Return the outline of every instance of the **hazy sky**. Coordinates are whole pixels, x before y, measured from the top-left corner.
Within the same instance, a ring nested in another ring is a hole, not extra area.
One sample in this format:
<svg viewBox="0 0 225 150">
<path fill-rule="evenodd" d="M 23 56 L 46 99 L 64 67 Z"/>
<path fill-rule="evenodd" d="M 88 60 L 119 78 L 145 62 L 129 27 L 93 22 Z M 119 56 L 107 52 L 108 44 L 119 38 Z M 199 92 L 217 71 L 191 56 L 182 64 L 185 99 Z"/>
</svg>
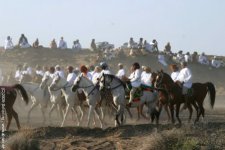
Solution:
<svg viewBox="0 0 225 150">
<path fill-rule="evenodd" d="M 70 48 L 72 45 L 72 41 L 79 38 L 83 47 L 89 47 L 91 39 L 94 38 L 98 41 L 107 41 L 119 46 L 133 37 L 137 42 L 141 36 L 149 42 L 154 38 L 158 41 L 160 49 L 163 49 L 167 41 L 171 42 L 173 51 L 183 50 L 184 51 L 191 51 L 205 52 L 208 54 L 225 55 L 225 0 L 0 0 L 0 17 L 1 21 L 0 26 L 0 45 L 3 45 L 8 34 L 13 38 L 14 44 L 18 42 L 20 34 L 23 33 L 27 36 L 30 44 L 38 37 L 41 45 L 48 46 L 50 42 L 54 37 L 58 41 L 62 35 L 67 42 Z"/>
</svg>

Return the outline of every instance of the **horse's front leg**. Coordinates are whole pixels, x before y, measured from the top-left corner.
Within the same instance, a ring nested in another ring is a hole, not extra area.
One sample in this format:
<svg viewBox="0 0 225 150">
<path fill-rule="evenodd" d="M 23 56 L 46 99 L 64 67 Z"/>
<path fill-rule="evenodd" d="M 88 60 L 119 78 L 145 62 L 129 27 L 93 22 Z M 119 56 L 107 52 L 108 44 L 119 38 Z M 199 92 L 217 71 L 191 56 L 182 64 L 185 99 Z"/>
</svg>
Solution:
<svg viewBox="0 0 225 150">
<path fill-rule="evenodd" d="M 140 114 L 144 119 L 149 120 L 149 118 L 143 114 L 143 108 L 145 104 L 141 104 L 137 107 L 139 107 Z M 147 106 L 149 107 L 151 106 Z M 149 109 L 151 108 L 147 108 Z"/>
<path fill-rule="evenodd" d="M 181 121 L 179 117 L 180 105 L 181 104 L 176 104 L 176 117 L 179 123 L 180 125 L 181 123 Z"/>
<path fill-rule="evenodd" d="M 173 124 L 175 123 L 174 114 L 174 105 L 170 104 L 169 106 L 170 108 L 171 116 L 171 120 Z"/>
<path fill-rule="evenodd" d="M 126 109 L 131 119 L 133 118 L 131 111 L 130 112 L 130 107 L 126 107 Z"/>
<path fill-rule="evenodd" d="M 189 116 L 188 123 L 190 123 L 192 116 L 193 110 L 191 105 L 189 103 L 188 106 L 187 105 L 189 112 Z"/>
<path fill-rule="evenodd" d="M 171 115 L 169 109 L 168 104 L 164 104 L 164 110 L 166 111 L 168 119 L 167 120 L 168 123 L 171 119 Z"/>
</svg>

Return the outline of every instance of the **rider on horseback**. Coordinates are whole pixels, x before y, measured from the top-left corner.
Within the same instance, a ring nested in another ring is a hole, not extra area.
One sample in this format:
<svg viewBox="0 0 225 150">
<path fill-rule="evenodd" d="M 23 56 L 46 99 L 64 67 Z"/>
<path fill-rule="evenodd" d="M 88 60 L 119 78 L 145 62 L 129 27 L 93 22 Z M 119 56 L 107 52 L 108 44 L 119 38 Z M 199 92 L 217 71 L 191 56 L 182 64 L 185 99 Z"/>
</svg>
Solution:
<svg viewBox="0 0 225 150">
<path fill-rule="evenodd" d="M 102 73 L 107 74 L 111 74 L 110 70 L 109 72 L 108 64 L 106 62 L 102 62 L 101 61 L 100 66 L 102 70 L 101 74 L 104 74 Z"/>
<path fill-rule="evenodd" d="M 141 72 L 139 63 L 135 62 L 132 66 L 131 69 L 132 73 L 130 74 L 129 78 L 128 78 L 131 83 L 132 88 L 130 92 L 130 97 L 129 101 L 128 106 L 131 106 L 131 104 L 134 98 L 134 95 L 138 88 L 140 87 L 141 83 Z"/>
<path fill-rule="evenodd" d="M 182 88 L 182 93 L 185 97 L 185 101 L 184 110 L 187 106 L 188 102 L 188 91 L 192 86 L 192 75 L 191 70 L 187 67 L 187 63 L 186 62 L 182 62 L 181 65 L 182 69 L 181 69 L 179 74 L 177 78 L 177 81 L 181 83 L 183 85 Z"/>
</svg>

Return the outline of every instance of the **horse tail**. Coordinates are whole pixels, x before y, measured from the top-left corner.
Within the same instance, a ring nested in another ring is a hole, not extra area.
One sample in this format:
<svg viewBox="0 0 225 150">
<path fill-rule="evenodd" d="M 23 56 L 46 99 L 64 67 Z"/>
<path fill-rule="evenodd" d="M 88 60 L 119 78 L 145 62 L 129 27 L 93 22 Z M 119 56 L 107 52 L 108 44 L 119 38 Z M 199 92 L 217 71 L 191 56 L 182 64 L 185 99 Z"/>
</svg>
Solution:
<svg viewBox="0 0 225 150">
<path fill-rule="evenodd" d="M 207 82 L 207 86 L 210 97 L 210 102 L 212 109 L 213 107 L 215 102 L 216 92 L 214 84 L 210 82 Z"/>
<path fill-rule="evenodd" d="M 13 87 L 18 90 L 19 90 L 23 98 L 23 99 L 26 103 L 27 105 L 29 101 L 29 100 L 26 90 L 24 89 L 22 85 L 18 84 L 15 84 Z"/>
</svg>

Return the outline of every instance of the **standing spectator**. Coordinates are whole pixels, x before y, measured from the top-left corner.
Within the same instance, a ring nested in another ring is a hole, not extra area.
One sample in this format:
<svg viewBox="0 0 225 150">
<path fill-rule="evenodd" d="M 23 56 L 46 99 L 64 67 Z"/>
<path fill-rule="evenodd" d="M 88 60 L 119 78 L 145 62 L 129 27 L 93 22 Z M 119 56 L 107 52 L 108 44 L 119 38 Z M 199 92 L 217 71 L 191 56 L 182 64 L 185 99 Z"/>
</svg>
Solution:
<svg viewBox="0 0 225 150">
<path fill-rule="evenodd" d="M 19 43 L 18 44 L 20 48 L 29 48 L 30 46 L 30 44 L 29 44 L 27 39 L 24 34 L 21 34 L 21 37 L 19 39 Z"/>
<path fill-rule="evenodd" d="M 192 62 L 192 57 L 191 57 L 189 52 L 187 52 L 184 56 L 184 61 L 188 63 Z"/>
<path fill-rule="evenodd" d="M 39 48 L 39 42 L 38 37 L 33 44 L 33 48 Z"/>
<path fill-rule="evenodd" d="M 156 39 L 153 39 L 153 40 L 151 44 L 153 51 L 159 52 L 158 45 L 158 41 L 157 43 Z"/>
<path fill-rule="evenodd" d="M 118 64 L 119 69 L 116 75 L 118 78 L 123 79 L 123 78 L 125 75 L 125 71 L 123 67 L 123 64 L 121 63 Z"/>
<path fill-rule="evenodd" d="M 65 42 L 63 37 L 62 36 L 59 42 L 58 47 L 60 49 L 67 49 L 67 43 Z"/>
<path fill-rule="evenodd" d="M 7 36 L 7 38 L 5 42 L 4 49 L 6 50 L 10 50 L 14 48 L 11 37 L 9 36 Z"/>
<path fill-rule="evenodd" d="M 57 45 L 55 39 L 53 39 L 50 44 L 50 48 L 52 49 L 56 49 L 57 47 Z"/>
<path fill-rule="evenodd" d="M 92 51 L 96 51 L 97 49 L 95 42 L 95 39 L 92 39 L 91 44 L 91 49 Z"/>
<path fill-rule="evenodd" d="M 192 57 L 192 61 L 193 63 L 197 63 L 198 61 L 198 54 L 199 53 L 195 52 L 190 56 Z"/>
<path fill-rule="evenodd" d="M 139 50 L 143 48 L 143 38 L 141 38 L 139 39 L 138 48 Z"/>
<path fill-rule="evenodd" d="M 73 42 L 73 44 L 72 49 L 76 51 L 80 51 L 82 48 L 80 42 L 79 44 L 79 40 L 77 40 Z"/>
<path fill-rule="evenodd" d="M 165 46 L 164 52 L 167 54 L 171 54 L 172 53 L 171 48 L 170 42 L 168 42 Z"/>
</svg>

